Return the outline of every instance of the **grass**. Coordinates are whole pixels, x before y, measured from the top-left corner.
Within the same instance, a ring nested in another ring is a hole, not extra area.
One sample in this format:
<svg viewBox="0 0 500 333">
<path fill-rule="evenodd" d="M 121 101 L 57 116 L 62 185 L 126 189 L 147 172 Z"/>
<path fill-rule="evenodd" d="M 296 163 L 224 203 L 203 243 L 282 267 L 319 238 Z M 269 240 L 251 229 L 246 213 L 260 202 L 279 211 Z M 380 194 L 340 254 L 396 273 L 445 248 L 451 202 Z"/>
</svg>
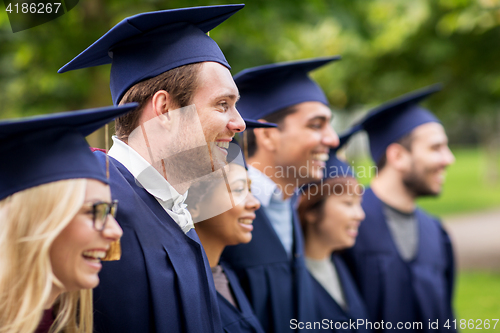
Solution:
<svg viewBox="0 0 500 333">
<path fill-rule="evenodd" d="M 486 165 L 486 154 L 481 150 L 477 148 L 458 148 L 452 150 L 456 159 L 456 163 L 448 168 L 446 182 L 444 186 L 442 194 L 436 198 L 423 198 L 418 201 L 419 205 L 433 215 L 441 216 L 483 210 L 496 207 L 500 207 L 500 180 L 495 184 L 488 180 L 485 175 Z M 355 160 L 355 170 L 371 170 L 367 168 L 373 165 L 369 160 Z M 359 177 L 360 182 L 364 184 L 368 184 L 374 172 L 366 172 L 365 176 Z M 498 171 L 500 175 L 500 164 L 498 164 Z"/>
<path fill-rule="evenodd" d="M 461 272 L 458 276 L 455 291 L 455 314 L 457 318 L 457 327 L 462 332 L 476 331 L 482 326 L 482 331 L 491 332 L 500 332 L 500 320 L 498 322 L 495 329 L 493 329 L 494 321 L 491 319 L 500 319 L 500 277 L 500 273 L 486 272 Z M 479 327 L 472 329 L 468 327 L 464 329 L 460 329 L 460 319 L 464 319 L 468 322 L 471 318 L 476 325 L 481 324 Z M 490 320 L 491 327 L 488 330 L 484 325 L 486 319 Z"/>
</svg>

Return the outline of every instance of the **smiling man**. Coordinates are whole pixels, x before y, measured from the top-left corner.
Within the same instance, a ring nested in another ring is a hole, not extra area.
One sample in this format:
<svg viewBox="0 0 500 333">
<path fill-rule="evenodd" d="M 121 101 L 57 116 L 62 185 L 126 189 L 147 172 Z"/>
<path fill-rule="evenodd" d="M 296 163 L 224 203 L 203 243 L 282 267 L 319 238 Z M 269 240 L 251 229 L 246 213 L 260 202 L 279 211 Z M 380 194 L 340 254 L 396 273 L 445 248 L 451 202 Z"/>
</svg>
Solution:
<svg viewBox="0 0 500 333">
<path fill-rule="evenodd" d="M 420 101 L 439 90 L 440 86 L 436 85 L 417 91 L 381 106 L 369 113 L 354 129 L 364 129 L 369 135 L 371 156 L 378 166 L 378 175 L 364 194 L 363 202 L 366 218 L 361 224 L 356 244 L 346 256 L 367 306 L 373 330 L 380 331 L 395 329 L 403 329 L 407 331 L 442 332 L 454 331 L 453 326 L 452 295 L 454 274 L 453 255 L 450 240 L 439 221 L 416 206 L 416 199 L 425 196 L 437 196 L 441 192 L 446 168 L 454 162 L 454 157 L 449 148 L 446 134 L 438 119 L 429 111 L 418 106 Z"/>
<path fill-rule="evenodd" d="M 238 11 L 244 5 L 226 5 L 189 8 L 146 13 L 127 18 L 115 26 L 97 41 L 61 69 L 60 72 L 111 63 L 111 93 L 115 105 L 135 101 L 140 107 L 116 120 L 116 135 L 109 156 L 110 185 L 113 196 L 121 202 L 117 218 L 124 231 L 122 261 L 107 264 L 107 272 L 100 275 L 101 285 L 94 293 L 95 327 L 98 332 L 222 332 L 216 293 L 209 264 L 193 225 L 193 221 L 184 203 L 189 186 L 198 178 L 206 175 L 225 165 L 228 145 L 236 133 L 245 130 L 245 124 L 235 107 L 239 92 L 229 71 L 230 67 L 218 46 L 206 33 Z M 106 155 L 97 151 L 97 157 L 106 164 Z"/>
<path fill-rule="evenodd" d="M 266 332 L 289 332 L 294 329 L 293 320 L 301 322 L 311 322 L 315 320 L 315 301 L 313 297 L 311 277 L 305 266 L 301 231 L 292 201 L 292 197 L 299 186 L 322 178 L 329 150 L 339 145 L 338 136 L 330 125 L 331 114 L 326 97 L 320 87 L 308 76 L 308 72 L 340 58 L 331 57 L 268 65 L 247 69 L 236 75 L 235 80 L 242 95 L 237 107 L 244 117 L 264 120 L 278 124 L 278 128 L 255 129 L 248 137 L 249 175 L 252 181 L 252 193 L 261 201 L 261 209 L 256 212 L 252 242 L 226 248 L 222 259 L 228 261 L 236 270 L 255 312 Z"/>
</svg>

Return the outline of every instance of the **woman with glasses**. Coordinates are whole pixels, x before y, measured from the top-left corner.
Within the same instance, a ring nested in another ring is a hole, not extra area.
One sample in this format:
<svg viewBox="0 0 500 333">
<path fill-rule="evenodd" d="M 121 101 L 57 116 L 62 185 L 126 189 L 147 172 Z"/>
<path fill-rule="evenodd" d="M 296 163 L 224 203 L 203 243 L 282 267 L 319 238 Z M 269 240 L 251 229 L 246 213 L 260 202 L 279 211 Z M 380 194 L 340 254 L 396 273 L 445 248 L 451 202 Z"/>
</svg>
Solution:
<svg viewBox="0 0 500 333">
<path fill-rule="evenodd" d="M 61 113 L 47 116 L 0 122 L 0 204 L 0 332 L 92 332 L 92 289 L 98 285 L 101 261 L 111 256 L 112 247 L 123 234 L 114 217 L 118 202 L 112 201 L 105 170 L 91 152 L 84 137 L 118 116 L 132 109 L 135 105 L 128 106 Z"/>
</svg>

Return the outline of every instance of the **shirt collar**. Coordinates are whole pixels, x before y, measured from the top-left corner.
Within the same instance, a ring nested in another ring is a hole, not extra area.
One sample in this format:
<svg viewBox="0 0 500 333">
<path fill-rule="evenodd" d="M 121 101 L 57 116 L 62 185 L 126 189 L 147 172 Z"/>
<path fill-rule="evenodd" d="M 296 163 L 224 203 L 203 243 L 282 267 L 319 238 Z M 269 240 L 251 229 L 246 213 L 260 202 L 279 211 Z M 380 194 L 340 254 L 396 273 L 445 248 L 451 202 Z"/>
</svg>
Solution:
<svg viewBox="0 0 500 333">
<path fill-rule="evenodd" d="M 174 207 L 178 209 L 185 206 L 184 201 L 186 199 L 188 192 L 184 193 L 183 195 L 179 194 L 157 170 L 139 154 L 135 150 L 115 136 L 112 136 L 113 144 L 107 155 L 112 157 L 125 166 L 128 170 L 135 178 L 139 186 L 143 187 L 146 191 L 169 206 L 170 209 L 175 211 Z"/>
<path fill-rule="evenodd" d="M 259 170 L 250 165 L 249 164 L 248 171 L 249 177 L 252 181 L 251 187 L 252 193 L 261 203 L 262 206 L 267 207 L 271 201 L 283 201 L 283 194 L 275 182 L 270 178 Z"/>
</svg>

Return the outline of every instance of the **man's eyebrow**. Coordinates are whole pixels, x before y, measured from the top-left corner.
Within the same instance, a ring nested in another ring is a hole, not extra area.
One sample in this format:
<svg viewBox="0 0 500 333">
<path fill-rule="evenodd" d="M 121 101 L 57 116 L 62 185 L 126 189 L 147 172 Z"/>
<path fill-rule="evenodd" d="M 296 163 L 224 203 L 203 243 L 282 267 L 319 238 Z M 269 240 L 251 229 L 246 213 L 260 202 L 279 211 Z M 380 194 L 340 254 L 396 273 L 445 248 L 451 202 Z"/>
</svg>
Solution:
<svg viewBox="0 0 500 333">
<path fill-rule="evenodd" d="M 447 139 L 441 139 L 439 140 L 435 140 L 431 141 L 431 145 L 433 146 L 437 146 L 448 145 L 448 143 L 449 143 Z"/>
<path fill-rule="evenodd" d="M 227 98 L 238 101 L 240 97 L 240 95 L 236 95 L 232 93 L 221 93 L 221 94 L 216 96 L 215 99 L 226 98 Z"/>
<path fill-rule="evenodd" d="M 308 122 L 310 122 L 318 120 L 322 121 L 326 121 L 329 119 L 325 116 L 316 116 L 310 119 L 308 119 Z"/>
</svg>

